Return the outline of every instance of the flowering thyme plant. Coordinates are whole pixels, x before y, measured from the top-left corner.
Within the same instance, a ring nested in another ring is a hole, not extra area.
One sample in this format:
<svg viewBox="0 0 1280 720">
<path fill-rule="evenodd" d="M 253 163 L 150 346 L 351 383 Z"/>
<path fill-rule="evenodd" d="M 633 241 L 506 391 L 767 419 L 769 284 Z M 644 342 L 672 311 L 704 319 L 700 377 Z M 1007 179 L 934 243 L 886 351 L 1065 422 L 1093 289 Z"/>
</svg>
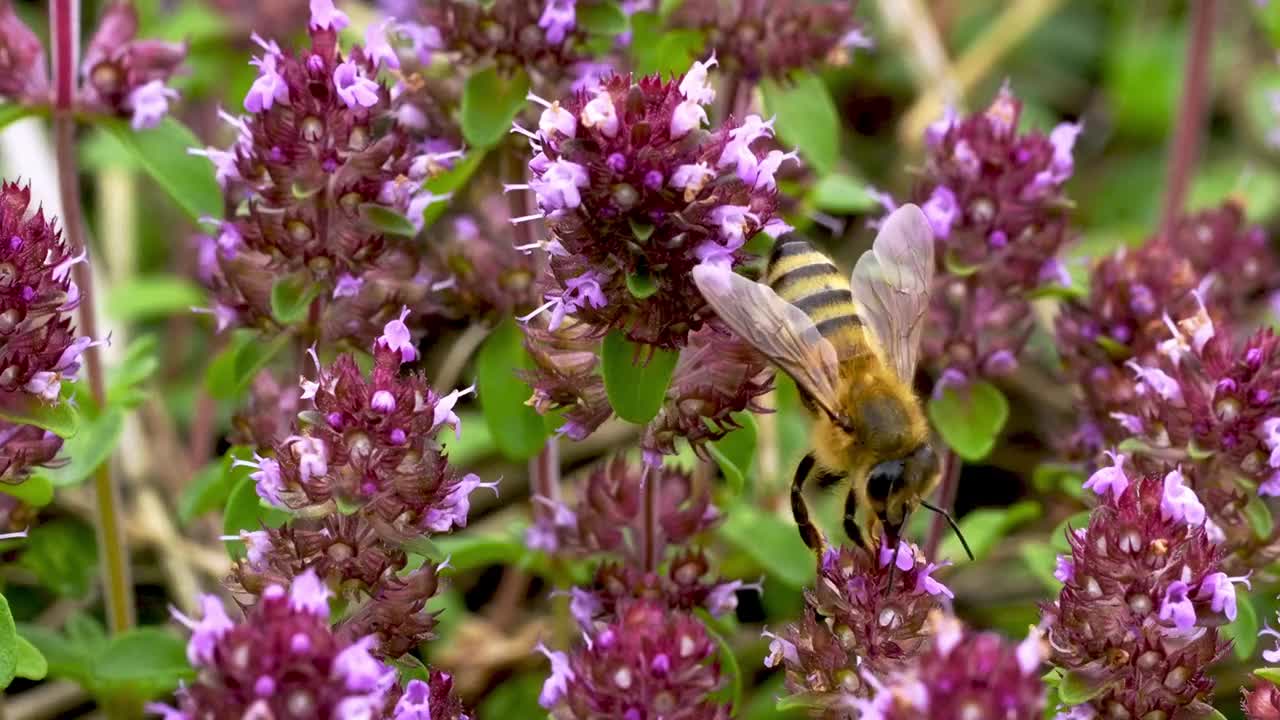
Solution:
<svg viewBox="0 0 1280 720">
<path fill-rule="evenodd" d="M 687 720 L 808 716 L 825 720 L 1280 720 L 1280 565 L 1280 387 L 1274 62 L 1280 3 L 1146 3 L 859 3 L 830 0 L 165 0 L 0 0 L 0 622 L 0 683 L 10 715 L 152 716 L 174 720 L 297 718 L 336 720 Z M 842 285 L 890 211 L 909 201 L 924 213 L 935 264 L 884 254 L 850 308 Z M 755 284 L 784 273 L 792 306 L 771 311 L 742 296 L 758 333 L 735 333 L 693 281 L 708 266 Z M 857 436 L 820 421 L 825 413 L 856 418 Z M 797 514 L 821 530 L 812 549 L 797 531 Z M 937 472 L 918 472 L 926 438 Z M 789 267 L 768 265 L 783 237 Z"/>
</svg>

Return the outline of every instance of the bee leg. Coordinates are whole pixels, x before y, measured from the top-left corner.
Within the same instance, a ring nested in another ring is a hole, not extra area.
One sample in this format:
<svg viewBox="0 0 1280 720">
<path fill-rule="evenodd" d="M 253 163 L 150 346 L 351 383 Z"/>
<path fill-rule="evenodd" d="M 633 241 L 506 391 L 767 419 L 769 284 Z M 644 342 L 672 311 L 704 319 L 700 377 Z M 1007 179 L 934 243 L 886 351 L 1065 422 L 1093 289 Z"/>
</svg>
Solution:
<svg viewBox="0 0 1280 720">
<path fill-rule="evenodd" d="M 845 533 L 852 542 L 870 550 L 874 553 L 875 549 L 868 546 L 866 537 L 857 522 L 856 515 L 858 501 L 856 488 L 851 487 L 846 497 L 843 522 Z"/>
<path fill-rule="evenodd" d="M 791 502 L 793 515 L 802 539 L 808 547 L 816 552 L 822 553 L 824 542 L 820 532 L 810 519 L 808 507 L 803 496 L 803 487 L 814 467 L 815 461 L 813 455 L 806 455 L 797 466 L 791 489 Z"/>
</svg>

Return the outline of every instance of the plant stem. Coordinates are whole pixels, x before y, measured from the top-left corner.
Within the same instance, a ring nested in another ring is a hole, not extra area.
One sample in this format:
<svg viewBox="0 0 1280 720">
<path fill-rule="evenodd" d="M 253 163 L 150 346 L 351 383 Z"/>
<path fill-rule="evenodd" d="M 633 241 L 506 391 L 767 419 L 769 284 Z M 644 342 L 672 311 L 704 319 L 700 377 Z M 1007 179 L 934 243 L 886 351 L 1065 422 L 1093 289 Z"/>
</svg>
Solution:
<svg viewBox="0 0 1280 720">
<path fill-rule="evenodd" d="M 657 569 L 659 552 L 662 531 L 659 522 L 658 504 L 661 491 L 661 473 L 655 471 L 646 463 L 642 472 L 642 480 L 644 496 L 643 501 L 643 568 L 646 573 L 653 572 Z"/>
<path fill-rule="evenodd" d="M 1174 227 L 1183 210 L 1201 138 L 1207 101 L 1208 74 L 1212 51 L 1216 0 L 1196 0 L 1192 3 L 1191 34 L 1188 40 L 1181 106 L 1177 114 L 1177 124 L 1170 144 L 1161 222 L 1159 237 L 1166 240 L 1171 237 Z"/>
<path fill-rule="evenodd" d="M 53 0 L 50 6 L 55 86 L 54 135 L 63 228 L 72 254 L 87 252 L 86 236 L 79 194 L 73 104 L 78 58 L 79 0 Z M 134 610 L 128 556 L 121 527 L 119 487 L 113 482 L 110 457 L 94 471 L 97 527 L 109 625 L 113 633 L 122 631 L 134 625 Z M 87 261 L 74 265 L 75 279 L 80 292 L 79 329 L 87 337 L 98 338 L 92 272 Z M 100 412 L 105 410 L 105 389 L 101 355 L 97 347 L 89 347 L 84 354 L 90 391 Z"/>
<path fill-rule="evenodd" d="M 951 512 L 957 495 L 960 472 L 963 462 L 953 451 L 946 450 L 943 460 L 943 469 L 942 482 L 939 492 L 938 507 L 947 512 Z M 943 515 L 935 514 L 932 520 L 929 533 L 924 551 L 927 558 L 933 558 L 940 544 L 943 532 L 949 527 Z"/>
<path fill-rule="evenodd" d="M 534 497 L 542 497 L 554 504 L 560 503 L 560 472 L 558 438 L 552 437 L 547 439 L 543 449 L 529 462 L 530 484 Z M 535 517 L 551 513 L 552 509 L 543 503 L 534 502 L 533 510 Z"/>
</svg>

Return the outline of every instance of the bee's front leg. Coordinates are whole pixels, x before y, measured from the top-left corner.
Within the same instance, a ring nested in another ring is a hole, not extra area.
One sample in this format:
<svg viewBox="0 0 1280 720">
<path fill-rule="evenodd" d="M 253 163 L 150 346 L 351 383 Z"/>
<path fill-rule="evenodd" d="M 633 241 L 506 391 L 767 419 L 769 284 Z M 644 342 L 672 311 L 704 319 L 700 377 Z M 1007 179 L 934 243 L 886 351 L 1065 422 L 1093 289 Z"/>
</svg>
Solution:
<svg viewBox="0 0 1280 720">
<path fill-rule="evenodd" d="M 814 467 L 815 460 L 812 454 L 808 454 L 799 463 L 796 470 L 791 488 L 791 503 L 793 514 L 801 537 L 807 547 L 814 551 L 820 563 L 826 548 L 826 544 L 821 532 L 811 520 L 807 504 L 803 495 L 803 488 Z"/>
</svg>

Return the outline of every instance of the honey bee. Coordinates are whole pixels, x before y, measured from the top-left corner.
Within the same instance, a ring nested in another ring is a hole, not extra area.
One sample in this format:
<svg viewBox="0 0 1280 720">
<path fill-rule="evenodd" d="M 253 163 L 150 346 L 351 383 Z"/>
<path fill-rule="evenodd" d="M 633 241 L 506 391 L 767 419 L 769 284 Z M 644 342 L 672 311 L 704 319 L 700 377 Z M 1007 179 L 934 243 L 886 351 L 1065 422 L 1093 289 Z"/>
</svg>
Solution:
<svg viewBox="0 0 1280 720">
<path fill-rule="evenodd" d="M 933 237 L 929 223 L 917 205 L 903 205 L 884 221 L 871 249 L 862 255 L 848 281 L 831 260 L 794 233 L 782 236 L 774 246 L 763 283 L 754 282 L 723 267 L 697 266 L 692 274 L 704 298 L 730 328 L 795 380 L 805 405 L 814 418 L 812 450 L 799 462 L 791 488 L 792 511 L 804 543 L 821 557 L 826 541 L 811 519 L 802 489 L 811 477 L 825 487 L 849 480 L 842 525 L 850 540 L 875 552 L 883 540 L 896 550 L 904 523 L 918 505 L 943 514 L 960 534 L 950 515 L 926 502 L 941 478 L 939 459 L 931 446 L 929 425 L 912 386 L 935 264 Z M 857 510 L 866 507 L 867 533 L 858 525 Z"/>
</svg>

